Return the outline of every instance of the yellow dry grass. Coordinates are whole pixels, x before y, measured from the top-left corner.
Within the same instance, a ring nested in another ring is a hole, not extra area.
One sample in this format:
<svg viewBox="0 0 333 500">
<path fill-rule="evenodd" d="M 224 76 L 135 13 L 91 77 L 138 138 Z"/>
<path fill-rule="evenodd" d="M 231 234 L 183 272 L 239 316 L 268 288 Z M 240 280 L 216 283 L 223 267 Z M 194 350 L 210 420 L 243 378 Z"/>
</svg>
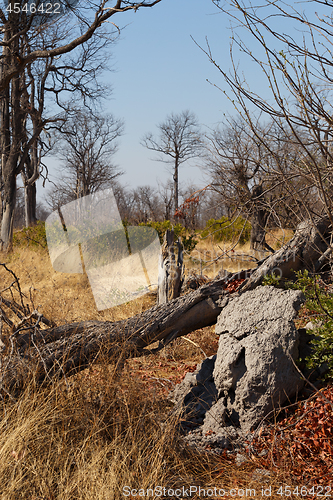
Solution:
<svg viewBox="0 0 333 500">
<path fill-rule="evenodd" d="M 257 262 L 269 254 L 268 252 L 256 251 L 250 249 L 250 241 L 243 245 L 228 241 L 224 242 L 215 242 L 210 235 L 207 238 L 200 240 L 195 249 L 189 255 L 185 253 L 185 264 L 188 272 L 193 272 L 200 275 L 203 274 L 210 278 L 214 277 L 223 270 L 236 273 L 242 270 L 250 269 L 256 267 Z M 288 230 L 275 229 L 268 231 L 266 238 L 267 243 L 275 250 L 279 248 L 285 243 L 290 240 L 293 235 L 293 230 Z"/>
<path fill-rule="evenodd" d="M 88 371 L 78 384 L 73 382 L 69 389 L 59 384 L 48 390 L 37 391 L 31 386 L 16 402 L 7 402 L 0 424 L 0 498 L 4 500 L 30 499 L 35 500 L 107 500 L 138 496 L 138 491 L 160 487 L 169 489 L 197 487 L 230 489 L 255 488 L 259 493 L 261 484 L 252 479 L 255 464 L 249 463 L 237 468 L 229 460 L 198 452 L 184 447 L 176 431 L 176 419 L 167 415 L 171 406 L 150 391 L 145 390 L 141 383 L 124 374 L 121 383 L 102 367 L 98 372 L 98 380 Z M 136 490 L 136 494 L 128 495 L 131 490 Z M 166 499 L 174 496 L 166 494 Z M 192 498 L 200 498 L 193 493 Z"/>
<path fill-rule="evenodd" d="M 153 304 L 154 298 L 148 295 L 130 303 L 112 308 L 106 311 L 97 311 L 90 285 L 86 274 L 71 274 L 54 271 L 47 250 L 33 250 L 29 248 L 17 248 L 11 255 L 0 254 L 1 262 L 7 262 L 10 268 L 20 280 L 22 291 L 28 299 L 32 299 L 35 307 L 48 318 L 52 318 L 57 324 L 62 324 L 75 321 L 97 319 L 115 321 L 139 314 Z M 9 284 L 11 279 L 6 270 L 0 267 L 0 278 L 3 284 L 2 289 Z"/>
<path fill-rule="evenodd" d="M 187 370 L 206 357 L 216 353 L 218 343 L 213 327 L 208 327 L 176 341 L 157 355 L 127 361 L 120 378 L 115 371 L 115 364 L 108 360 L 87 369 L 75 376 L 42 389 L 29 385 L 17 399 L 3 396 L 0 400 L 0 500 L 99 500 L 137 498 L 140 492 L 160 486 L 166 489 L 165 498 L 173 498 L 168 489 L 193 488 L 235 490 L 234 499 L 243 498 L 245 488 L 256 490 L 256 496 L 262 496 L 262 488 L 272 487 L 272 499 L 281 497 L 273 493 L 285 479 L 286 471 L 272 472 L 268 484 L 254 476 L 257 465 L 254 459 L 240 466 L 235 465 L 234 459 L 195 451 L 185 446 L 178 431 L 178 418 L 170 413 L 172 405 L 167 398 L 167 393 L 184 375 Z M 52 269 L 47 251 L 18 248 L 10 255 L 0 255 L 1 260 L 18 276 L 27 302 L 58 324 L 81 320 L 96 319 L 113 321 L 137 314 L 154 304 L 154 297 L 147 296 L 133 302 L 105 311 L 97 312 L 86 275 L 59 274 Z M 0 276 L 3 290 L 12 280 L 10 274 L 0 265 Z M 192 489 L 191 499 L 202 498 Z M 199 248 L 208 252 L 207 246 L 200 243 Z M 189 498 L 184 494 L 177 498 Z"/>
</svg>

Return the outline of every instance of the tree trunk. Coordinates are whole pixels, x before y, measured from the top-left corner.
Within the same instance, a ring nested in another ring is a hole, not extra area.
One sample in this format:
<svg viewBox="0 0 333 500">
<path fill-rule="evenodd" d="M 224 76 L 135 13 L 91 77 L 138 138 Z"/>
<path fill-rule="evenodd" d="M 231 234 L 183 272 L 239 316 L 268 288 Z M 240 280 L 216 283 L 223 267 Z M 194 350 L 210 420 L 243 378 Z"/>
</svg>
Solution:
<svg viewBox="0 0 333 500">
<path fill-rule="evenodd" d="M 144 355 L 159 350 L 176 338 L 187 334 L 197 329 L 214 324 L 222 308 L 228 301 L 227 295 L 221 303 L 220 298 L 228 294 L 223 289 L 229 278 L 222 278 L 203 286 L 199 289 L 162 305 L 155 306 L 141 314 L 128 319 L 116 322 L 88 321 L 35 331 L 34 326 L 28 333 L 11 335 L 5 353 L 1 356 L 2 376 L 1 386 L 8 390 L 20 390 L 32 376 L 38 384 L 67 375 L 71 375 L 87 367 L 92 363 L 99 362 L 106 359 L 110 362 L 131 357 Z M 159 346 L 151 350 L 147 347 L 159 340 Z M 10 343 L 14 341 L 14 350 Z M 7 352 L 14 352 L 10 356 Z"/>
<path fill-rule="evenodd" d="M 2 102 L 1 115 L 1 135 L 0 139 L 2 151 L 2 161 L 1 170 L 3 184 L 2 201 L 3 205 L 2 210 L 2 217 L 0 243 L 0 247 L 2 251 L 10 251 L 12 246 L 14 214 L 16 199 L 16 177 L 18 174 L 18 162 L 21 151 L 23 132 L 23 114 L 20 100 L 22 91 L 19 76 L 15 76 L 11 81 L 10 86 L 4 91 L 1 97 Z M 5 46 L 3 52 L 3 67 L 17 67 L 18 63 L 15 54 L 19 52 L 19 41 L 17 37 L 10 52 Z M 9 39 L 13 35 L 6 26 L 4 38 Z M 18 29 L 18 25 L 19 21 L 18 16 L 12 26 Z"/>
<path fill-rule="evenodd" d="M 177 263 L 176 260 L 174 248 L 175 247 L 174 240 L 174 229 L 170 230 L 167 230 L 165 234 L 160 256 L 158 280 L 158 304 L 164 304 L 173 299 L 179 297 L 183 280 L 183 275 L 184 271 L 183 266 L 183 249 L 180 241 L 178 240 L 176 244 L 178 250 L 177 255 Z"/>
<path fill-rule="evenodd" d="M 179 159 L 177 155 L 176 154 L 175 162 L 173 179 L 174 181 L 174 208 L 173 221 L 175 218 L 175 214 L 178 208 L 178 204 L 179 202 L 178 197 L 179 182 L 178 178 L 179 164 Z"/>
<path fill-rule="evenodd" d="M 1 251 L 5 252 L 10 251 L 12 246 L 13 232 L 14 215 L 16 202 L 16 176 L 12 174 L 14 167 L 8 166 L 9 159 L 6 164 L 4 168 L 5 172 L 3 173 L 4 181 L 3 204 L 3 209 L 1 225 L 1 243 L 0 241 Z"/>
<path fill-rule="evenodd" d="M 24 189 L 25 217 L 25 226 L 28 227 L 36 225 L 37 221 L 36 210 L 36 196 L 37 198 L 36 182 L 39 177 L 40 172 L 39 163 L 37 141 L 31 146 L 30 154 L 27 154 L 26 160 L 24 165 L 24 169 L 21 173 Z M 34 133 L 38 136 L 38 122 L 33 124 Z M 31 96 L 34 97 L 34 88 Z"/>
<path fill-rule="evenodd" d="M 251 234 L 250 239 L 251 245 L 251 249 L 263 251 L 267 250 L 273 252 L 275 251 L 269 246 L 265 240 L 266 231 L 267 213 L 265 208 L 264 203 L 263 189 L 261 183 L 253 188 L 251 196 L 253 203 L 252 215 L 251 220 Z"/>
<path fill-rule="evenodd" d="M 25 185 L 24 190 L 25 212 L 25 226 L 30 227 L 36 225 L 37 221 L 36 212 L 36 185 L 35 183 L 31 185 Z"/>
</svg>

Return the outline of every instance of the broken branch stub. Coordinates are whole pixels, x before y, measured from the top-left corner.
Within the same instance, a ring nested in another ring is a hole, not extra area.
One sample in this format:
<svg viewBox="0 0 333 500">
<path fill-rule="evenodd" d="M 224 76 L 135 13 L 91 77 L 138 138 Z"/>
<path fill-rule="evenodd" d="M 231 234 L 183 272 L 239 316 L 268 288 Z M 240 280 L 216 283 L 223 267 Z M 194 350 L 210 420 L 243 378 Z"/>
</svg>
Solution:
<svg viewBox="0 0 333 500">
<path fill-rule="evenodd" d="M 183 253 L 183 246 L 179 239 L 174 243 L 174 230 L 167 229 L 165 234 L 160 256 L 158 279 L 158 304 L 164 304 L 173 299 L 179 297 L 184 276 Z M 175 246 L 177 249 L 177 259 L 176 261 Z"/>
</svg>

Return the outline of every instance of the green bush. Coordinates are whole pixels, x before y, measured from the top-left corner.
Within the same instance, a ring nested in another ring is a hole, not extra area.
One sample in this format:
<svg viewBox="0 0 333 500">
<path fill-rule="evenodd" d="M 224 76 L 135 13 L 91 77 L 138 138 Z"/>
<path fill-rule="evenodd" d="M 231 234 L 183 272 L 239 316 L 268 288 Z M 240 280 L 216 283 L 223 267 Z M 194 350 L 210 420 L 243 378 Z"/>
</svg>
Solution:
<svg viewBox="0 0 333 500">
<path fill-rule="evenodd" d="M 174 231 L 175 239 L 176 240 L 180 237 L 182 241 L 183 246 L 186 251 L 190 252 L 194 249 L 198 242 L 195 238 L 195 233 L 189 233 L 181 223 L 173 224 L 172 225 L 172 221 L 167 220 L 160 222 L 156 222 L 140 223 L 139 226 L 146 226 L 154 228 L 157 232 L 159 236 L 161 245 L 165 234 L 168 228 L 170 231 L 173 227 Z"/>
<path fill-rule="evenodd" d="M 262 283 L 263 286 L 274 286 L 277 288 L 283 288 L 283 283 L 282 285 L 281 277 L 277 275 L 274 273 L 270 274 L 268 274 L 264 276 Z"/>
<path fill-rule="evenodd" d="M 311 357 L 306 358 L 307 368 L 312 369 L 326 363 L 329 369 L 324 378 L 333 378 L 333 295 L 329 290 L 328 286 L 323 283 L 317 276 L 310 276 L 308 271 L 303 271 L 296 272 L 297 278 L 297 282 L 288 282 L 286 287 L 300 290 L 304 293 L 306 300 L 305 307 L 313 313 L 317 313 L 323 323 L 322 326 L 317 326 L 314 333 L 319 339 L 312 341 L 314 352 Z"/>
<path fill-rule="evenodd" d="M 13 238 L 13 246 L 22 246 L 35 248 L 39 247 L 47 248 L 47 243 L 45 227 L 45 222 L 38 221 L 36 226 L 23 228 L 23 229 L 15 232 Z M 192 251 L 198 242 L 195 238 L 195 234 L 189 233 L 180 223 L 173 225 L 169 220 L 161 222 L 150 222 L 146 224 L 142 223 L 138 226 L 144 226 L 155 229 L 159 236 L 161 244 L 167 229 L 174 229 L 175 239 L 181 238 L 185 250 Z M 87 245 L 90 250 L 94 249 L 96 259 L 98 260 L 99 253 L 103 254 L 106 247 L 116 249 L 118 242 L 122 249 L 124 235 L 123 228 L 95 238 L 89 238 L 89 231 L 94 229 L 93 223 L 90 228 L 86 228 Z M 135 242 L 142 249 L 149 245 L 154 239 L 150 230 L 145 231 L 141 230 L 135 232 L 135 227 L 131 227 L 131 240 Z M 69 228 L 72 241 L 74 241 L 76 228 Z M 55 229 L 57 235 L 60 229 L 60 235 L 63 236 L 61 227 L 59 230 L 59 223 L 57 223 Z M 122 221 L 125 229 L 130 225 L 126 221 Z M 49 231 L 52 232 L 52 226 L 49 226 Z M 79 235 L 82 236 L 82 230 Z"/>
<path fill-rule="evenodd" d="M 297 281 L 288 281 L 283 284 L 279 277 L 275 276 L 266 276 L 263 281 L 263 285 L 270 285 L 292 289 L 301 290 L 304 294 L 306 298 L 305 307 L 314 315 L 323 322 L 322 326 L 317 326 L 314 333 L 319 339 L 312 341 L 313 349 L 313 354 L 304 360 L 308 369 L 314 369 L 326 363 L 328 367 L 328 371 L 324 378 L 333 378 L 333 294 L 328 290 L 328 286 L 318 279 L 318 276 L 310 276 L 308 270 L 296 272 Z M 311 319 L 315 323 L 316 320 Z"/>
<path fill-rule="evenodd" d="M 37 221 L 37 225 L 30 227 L 26 227 L 20 230 L 15 232 L 13 236 L 13 246 L 22 246 L 35 248 L 39 247 L 47 248 L 47 243 L 45 229 L 45 222 Z"/>
<path fill-rule="evenodd" d="M 205 230 L 202 233 L 202 237 L 206 237 L 211 235 L 215 241 L 239 241 L 239 243 L 243 245 L 250 240 L 251 230 L 251 224 L 241 217 L 237 217 L 236 219 L 230 219 L 227 217 L 223 217 L 220 219 L 211 219 L 207 221 Z"/>
</svg>

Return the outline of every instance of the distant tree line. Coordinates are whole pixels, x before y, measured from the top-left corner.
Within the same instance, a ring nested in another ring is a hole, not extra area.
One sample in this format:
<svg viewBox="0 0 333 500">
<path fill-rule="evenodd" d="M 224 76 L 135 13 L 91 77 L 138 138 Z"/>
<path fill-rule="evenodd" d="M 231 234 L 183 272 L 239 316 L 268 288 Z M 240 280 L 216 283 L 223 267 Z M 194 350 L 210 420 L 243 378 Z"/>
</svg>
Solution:
<svg viewBox="0 0 333 500">
<path fill-rule="evenodd" d="M 136 224 L 167 220 L 183 224 L 185 228 L 192 230 L 203 228 L 208 220 L 229 217 L 230 221 L 241 217 L 251 223 L 251 247 L 259 249 L 272 250 L 265 241 L 267 227 L 293 228 L 302 220 L 305 206 L 311 214 L 320 209 L 320 199 L 308 178 L 302 174 L 301 167 L 304 157 L 302 147 L 295 145 L 285 130 L 278 129 L 273 121 L 257 124 L 257 128 L 265 139 L 265 145 L 260 141 L 247 123 L 239 119 L 229 119 L 208 134 L 203 134 L 194 113 L 186 110 L 178 114 L 172 113 L 158 127 L 159 135 L 155 139 L 151 133 L 144 136 L 142 145 L 158 153 L 157 160 L 171 162 L 172 180 L 155 188 L 148 185 L 130 189 L 123 186 L 121 182 L 122 171 L 112 162 L 112 156 L 117 150 L 117 141 L 123 130 L 123 123 L 112 116 L 99 116 L 77 109 L 67 120 L 58 136 L 59 157 L 62 161 L 62 168 L 59 172 L 60 181 L 54 185 L 48 196 L 48 205 L 51 210 L 56 210 L 62 205 L 103 188 L 112 187 L 122 219 L 132 224 Z M 202 190 L 192 184 L 186 186 L 179 183 L 179 167 L 190 158 L 196 161 L 204 170 L 207 181 L 206 187 Z M 295 165 L 299 167 L 295 176 Z"/>
<path fill-rule="evenodd" d="M 320 199 L 316 194 L 311 183 L 301 175 L 293 176 L 297 164 L 301 165 L 303 160 L 302 148 L 294 146 L 287 134 L 276 129 L 273 122 L 260 126 L 269 147 L 261 144 L 246 123 L 236 119 L 230 119 L 208 134 L 202 134 L 195 114 L 186 110 L 178 114 L 172 113 L 158 128 L 160 135 L 156 140 L 150 133 L 143 137 L 142 144 L 162 155 L 162 161 L 171 159 L 172 179 L 156 188 L 148 185 L 130 189 L 121 184 L 122 171 L 111 161 L 118 147 L 118 140 L 124 129 L 124 123 L 111 115 L 95 114 L 80 107 L 69 110 L 59 130 L 55 132 L 55 146 L 52 151 L 57 154 L 60 160 L 59 179 L 48 192 L 46 209 L 39 205 L 39 215 L 45 217 L 47 210 L 52 211 L 71 201 L 93 193 L 101 189 L 112 188 L 123 220 L 132 225 L 167 220 L 183 224 L 186 229 L 192 230 L 204 228 L 208 220 L 226 217 L 233 221 L 240 216 L 252 224 L 251 243 L 253 248 L 270 249 L 265 241 L 267 227 L 294 228 L 303 216 L 302 203 L 311 212 L 320 209 Z M 192 184 L 186 186 L 179 183 L 178 171 L 181 164 L 191 158 L 199 162 L 206 175 L 207 185 L 203 190 Z M 16 217 L 16 223 L 23 224 L 21 207 L 21 218 Z M 289 184 L 283 181 L 290 177 Z M 22 205 L 22 197 L 18 207 Z"/>
</svg>

